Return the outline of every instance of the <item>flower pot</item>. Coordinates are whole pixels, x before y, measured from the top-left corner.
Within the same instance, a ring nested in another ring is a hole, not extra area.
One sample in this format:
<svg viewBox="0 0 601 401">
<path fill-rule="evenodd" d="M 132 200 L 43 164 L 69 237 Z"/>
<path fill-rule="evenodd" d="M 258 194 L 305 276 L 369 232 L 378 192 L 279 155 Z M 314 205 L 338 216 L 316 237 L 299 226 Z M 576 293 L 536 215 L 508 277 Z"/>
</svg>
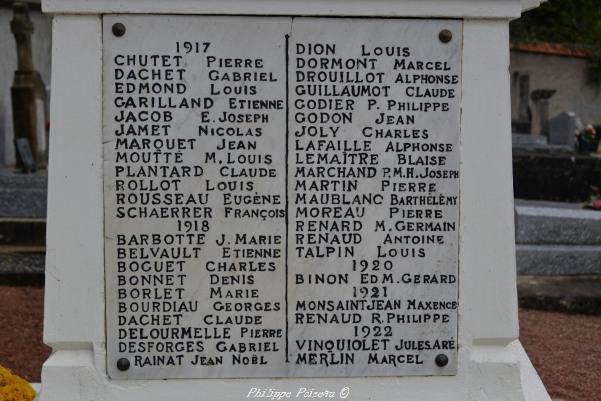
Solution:
<svg viewBox="0 0 601 401">
<path fill-rule="evenodd" d="M 592 139 L 588 140 L 583 138 L 578 138 L 578 147 L 579 153 L 583 154 L 587 154 L 596 152 L 598 147 L 599 141 L 598 139 Z"/>
</svg>

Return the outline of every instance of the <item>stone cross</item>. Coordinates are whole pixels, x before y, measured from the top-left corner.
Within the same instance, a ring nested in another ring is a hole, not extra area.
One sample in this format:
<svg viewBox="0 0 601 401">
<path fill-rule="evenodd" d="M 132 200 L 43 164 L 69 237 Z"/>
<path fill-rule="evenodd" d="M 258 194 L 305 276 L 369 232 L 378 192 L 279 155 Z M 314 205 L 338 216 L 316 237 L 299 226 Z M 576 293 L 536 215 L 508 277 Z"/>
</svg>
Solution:
<svg viewBox="0 0 601 401">
<path fill-rule="evenodd" d="M 556 92 L 556 90 L 548 89 L 538 89 L 533 91 L 530 96 L 534 104 L 534 110 L 532 118 L 531 130 L 533 135 L 548 135 L 549 131 L 549 100 Z"/>
<path fill-rule="evenodd" d="M 46 95 L 45 88 L 40 75 L 34 68 L 33 64 L 31 36 L 34 28 L 28 12 L 28 6 L 23 3 L 14 3 L 14 16 L 11 22 L 11 30 L 15 37 L 17 46 L 18 64 L 11 89 L 14 133 L 15 139 L 24 138 L 28 141 L 35 161 L 38 167 L 45 165 L 46 161 L 47 140 L 46 119 Z M 25 168 L 19 146 L 16 147 L 19 164 Z"/>
</svg>

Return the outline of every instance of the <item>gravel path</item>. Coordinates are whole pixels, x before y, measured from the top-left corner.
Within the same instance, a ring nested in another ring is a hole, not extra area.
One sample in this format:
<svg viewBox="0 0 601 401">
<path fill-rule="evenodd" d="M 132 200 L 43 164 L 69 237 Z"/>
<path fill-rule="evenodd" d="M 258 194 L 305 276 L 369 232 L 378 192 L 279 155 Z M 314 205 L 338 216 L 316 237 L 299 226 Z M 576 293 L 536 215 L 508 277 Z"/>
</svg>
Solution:
<svg viewBox="0 0 601 401">
<path fill-rule="evenodd" d="M 40 382 L 40 373 L 42 364 L 50 353 L 50 348 L 44 345 L 42 341 L 43 313 L 43 288 L 20 286 L 10 286 L 0 285 L 0 364 L 10 369 L 25 379 L 31 382 Z"/>
<path fill-rule="evenodd" d="M 560 398 L 566 401 L 601 401 L 601 320 L 601 316 L 571 315 L 562 313 L 528 310 L 520 310 L 520 337 L 524 347 L 551 395 L 556 398 Z"/>
<path fill-rule="evenodd" d="M 570 315 L 561 313 L 526 310 L 520 310 L 521 337 L 524 347 L 527 351 L 552 397 L 570 401 L 601 401 L 601 393 L 598 389 L 601 385 L 601 316 Z M 38 287 L 0 285 L 0 363 L 31 382 L 39 382 L 41 366 L 51 350 L 42 343 L 43 305 L 43 289 Z"/>
</svg>

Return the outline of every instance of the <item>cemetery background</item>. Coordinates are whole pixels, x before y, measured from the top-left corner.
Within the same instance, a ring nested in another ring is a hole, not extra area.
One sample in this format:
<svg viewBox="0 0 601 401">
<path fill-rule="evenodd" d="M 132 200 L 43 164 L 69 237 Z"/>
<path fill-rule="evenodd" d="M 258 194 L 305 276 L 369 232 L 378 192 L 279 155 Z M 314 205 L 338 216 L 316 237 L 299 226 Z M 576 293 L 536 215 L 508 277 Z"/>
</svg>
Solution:
<svg viewBox="0 0 601 401">
<path fill-rule="evenodd" d="M 518 174 L 515 185 L 517 194 L 524 193 L 516 208 L 521 305 L 529 308 L 521 311 L 521 337 L 528 352 L 552 395 L 567 400 L 590 400 L 601 399 L 595 390 L 601 376 L 600 353 L 595 340 L 601 327 L 600 307 L 601 241 L 599 212 L 581 210 L 576 202 L 586 201 L 599 174 L 600 164 L 596 155 L 577 155 L 559 144 L 549 143 L 549 128 L 539 116 L 554 117 L 557 111 L 574 111 L 587 124 L 599 125 L 601 121 L 596 114 L 601 100 L 586 78 L 591 51 L 555 46 L 527 45 L 515 42 L 512 53 L 512 104 L 515 129 L 514 168 Z M 0 123 L 4 129 L 0 134 L 0 164 L 4 165 L 0 178 L 0 285 L 0 364 L 10 367 L 31 381 L 37 382 L 42 361 L 47 357 L 49 350 L 41 343 L 41 327 L 45 216 L 45 171 L 27 176 L 13 172 L 15 161 L 9 88 L 16 62 L 14 38 L 7 27 L 12 12 L 10 7 L 0 8 L 2 19 L 2 43 L 8 55 L 1 63 L 3 70 L 12 71 L 2 75 L 0 86 L 3 100 Z M 31 13 L 34 24 L 34 66 L 48 83 L 50 70 L 49 55 L 50 27 L 49 18 L 38 13 L 34 2 Z M 563 170 L 563 177 L 569 178 L 569 185 L 558 185 L 545 180 L 545 172 Z M 532 92 L 537 90 L 556 90 L 541 108 L 539 98 L 533 100 Z M 529 125 L 539 131 L 523 138 L 524 125 Z M 519 92 L 526 80 L 527 75 L 531 85 L 525 96 Z M 546 66 L 552 70 L 540 73 L 540 65 Z M 573 93 L 573 88 L 579 85 L 586 86 Z M 547 203 L 551 200 L 571 202 Z M 555 312 L 543 312 L 539 309 L 549 309 Z M 566 175 L 565 163 L 570 164 Z"/>
</svg>

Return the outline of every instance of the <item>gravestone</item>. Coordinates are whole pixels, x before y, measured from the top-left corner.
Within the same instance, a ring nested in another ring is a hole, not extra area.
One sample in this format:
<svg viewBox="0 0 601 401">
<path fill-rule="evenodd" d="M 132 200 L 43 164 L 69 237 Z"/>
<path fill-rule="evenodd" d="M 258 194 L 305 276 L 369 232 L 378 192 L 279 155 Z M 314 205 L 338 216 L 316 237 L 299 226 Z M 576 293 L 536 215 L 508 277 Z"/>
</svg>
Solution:
<svg viewBox="0 0 601 401">
<path fill-rule="evenodd" d="M 15 138 L 15 145 L 17 152 L 17 158 L 24 172 L 29 173 L 36 171 L 36 165 L 31 149 L 28 138 Z"/>
<path fill-rule="evenodd" d="M 41 401 L 134 400 L 289 398 L 476 400 L 549 400 L 518 340 L 511 182 L 507 23 L 533 4 L 516 1 L 493 2 L 484 7 L 461 1 L 351 3 L 334 1 L 298 2 L 82 1 L 58 0 L 44 2 L 45 11 L 54 13 L 52 134 L 44 339 L 55 351 L 43 368 Z"/>
<path fill-rule="evenodd" d="M 583 126 L 582 124 L 574 112 L 563 112 L 549 120 L 549 143 L 553 145 L 563 145 L 567 146 L 571 149 L 575 148 L 576 134 Z"/>
</svg>

